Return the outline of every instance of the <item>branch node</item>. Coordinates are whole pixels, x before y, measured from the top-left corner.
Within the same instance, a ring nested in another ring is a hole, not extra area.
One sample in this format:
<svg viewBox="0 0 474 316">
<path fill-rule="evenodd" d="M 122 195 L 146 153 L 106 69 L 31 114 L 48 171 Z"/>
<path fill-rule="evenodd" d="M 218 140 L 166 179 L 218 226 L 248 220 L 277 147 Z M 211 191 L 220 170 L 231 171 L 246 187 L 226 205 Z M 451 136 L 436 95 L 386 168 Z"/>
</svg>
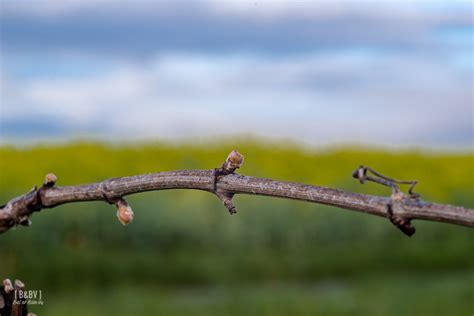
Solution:
<svg viewBox="0 0 474 316">
<path fill-rule="evenodd" d="M 389 220 L 405 234 L 410 237 L 416 232 L 415 227 L 411 223 L 410 219 L 405 218 L 393 212 L 400 213 L 405 211 L 403 207 L 403 202 L 406 197 L 404 193 L 399 188 L 396 184 L 411 184 L 408 191 L 410 199 L 417 199 L 421 196 L 413 192 L 413 190 L 418 181 L 396 180 L 383 175 L 368 167 L 361 166 L 353 172 L 352 176 L 360 181 L 361 185 L 366 181 L 370 181 L 392 188 L 392 193 L 390 199 L 387 205 L 387 216 Z M 370 172 L 373 176 L 367 174 Z"/>
<path fill-rule="evenodd" d="M 132 222 L 134 217 L 134 213 L 132 209 L 126 200 L 122 198 L 119 198 L 115 203 L 115 204 L 117 208 L 117 217 L 121 224 L 125 226 Z"/>
<path fill-rule="evenodd" d="M 53 188 L 56 183 L 57 179 L 56 175 L 52 173 L 48 173 L 45 177 L 43 184 L 39 189 L 35 186 L 33 190 L 31 191 L 36 191 L 36 201 L 30 207 L 32 211 L 39 211 L 43 208 L 44 208 L 43 198 L 46 190 Z M 29 226 L 31 225 L 31 221 L 29 219 L 25 218 L 21 218 L 19 222 L 19 224 L 23 225 L 24 226 Z"/>
<path fill-rule="evenodd" d="M 99 189 L 99 190 L 101 193 L 104 200 L 109 204 L 115 204 L 120 200 L 123 198 L 121 196 L 113 195 L 110 194 L 106 183 L 102 183 Z"/>
<path fill-rule="evenodd" d="M 235 194 L 226 190 L 218 189 L 217 184 L 220 178 L 227 175 L 235 173 L 235 170 L 241 167 L 244 161 L 244 156 L 236 150 L 230 152 L 225 161 L 220 168 L 215 168 L 213 172 L 213 176 L 214 180 L 213 185 L 213 191 L 217 196 L 224 204 L 224 205 L 228 210 L 231 215 L 237 213 L 236 207 L 233 204 L 232 199 Z"/>
<path fill-rule="evenodd" d="M 411 224 L 411 220 L 403 217 L 399 215 L 394 214 L 394 211 L 403 212 L 404 210 L 402 204 L 402 200 L 392 197 L 390 201 L 387 205 L 387 214 L 390 222 L 403 232 L 403 233 L 409 237 L 415 234 L 416 230 L 414 226 Z"/>
<path fill-rule="evenodd" d="M 217 183 L 219 179 L 223 176 L 230 174 L 235 173 L 235 170 L 241 167 L 243 163 L 244 159 L 244 156 L 234 149 L 232 152 L 230 152 L 225 161 L 220 168 L 215 168 L 213 172 L 214 179 L 213 192 L 216 192 L 217 188 Z"/>
<path fill-rule="evenodd" d="M 107 193 L 103 192 L 102 195 L 103 198 L 107 203 L 113 205 L 111 204 L 115 204 L 122 198 L 112 197 L 107 194 Z"/>
</svg>

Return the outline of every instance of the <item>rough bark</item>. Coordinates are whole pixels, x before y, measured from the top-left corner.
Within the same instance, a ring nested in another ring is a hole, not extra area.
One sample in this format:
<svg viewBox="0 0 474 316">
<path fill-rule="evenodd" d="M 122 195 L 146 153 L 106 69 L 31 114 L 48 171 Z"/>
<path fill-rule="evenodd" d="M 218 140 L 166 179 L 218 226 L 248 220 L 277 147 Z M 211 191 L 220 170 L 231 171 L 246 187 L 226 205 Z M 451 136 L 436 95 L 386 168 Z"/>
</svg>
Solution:
<svg viewBox="0 0 474 316">
<path fill-rule="evenodd" d="M 474 227 L 474 210 L 462 207 L 424 202 L 412 191 L 414 184 L 410 188 L 410 195 L 404 195 L 394 183 L 413 183 L 404 181 L 398 181 L 376 174 L 382 178 L 374 178 L 366 175 L 368 168 L 362 167 L 356 170 L 353 176 L 361 181 L 372 181 L 392 187 L 391 197 L 383 197 L 353 193 L 324 187 L 239 175 L 234 172 L 243 164 L 243 156 L 234 150 L 227 158 L 222 167 L 211 170 L 186 170 L 155 173 L 110 179 L 96 183 L 73 186 L 55 187 L 56 176 L 48 174 L 42 187 L 33 189 L 29 192 L 10 201 L 0 209 L 0 233 L 5 232 L 12 227 L 19 224 L 27 226 L 31 224 L 30 217 L 33 213 L 46 208 L 52 208 L 62 204 L 83 201 L 104 201 L 116 205 L 118 218 L 122 224 L 129 224 L 133 218 L 133 211 L 123 197 L 131 194 L 148 191 L 171 189 L 195 189 L 211 192 L 219 198 L 232 215 L 237 211 L 231 200 L 235 194 L 261 195 L 313 202 L 388 218 L 392 223 L 409 236 L 413 235 L 415 230 L 410 221 L 416 219 L 442 222 Z"/>
</svg>

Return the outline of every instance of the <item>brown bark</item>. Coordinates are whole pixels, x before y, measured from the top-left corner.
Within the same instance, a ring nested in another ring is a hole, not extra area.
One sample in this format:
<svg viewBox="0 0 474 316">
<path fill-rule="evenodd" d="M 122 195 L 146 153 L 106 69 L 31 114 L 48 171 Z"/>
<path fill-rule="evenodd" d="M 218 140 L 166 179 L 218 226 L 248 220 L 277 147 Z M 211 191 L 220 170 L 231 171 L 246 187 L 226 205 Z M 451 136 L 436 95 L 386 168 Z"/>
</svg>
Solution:
<svg viewBox="0 0 474 316">
<path fill-rule="evenodd" d="M 186 170 L 155 173 L 110 179 L 96 183 L 73 186 L 55 187 L 56 177 L 52 174 L 48 174 L 42 187 L 33 189 L 29 192 L 10 201 L 0 209 L 0 234 L 18 224 L 27 226 L 31 223 L 29 219 L 32 213 L 45 208 L 52 208 L 62 204 L 83 201 L 106 201 L 117 206 L 119 220 L 126 225 L 133 219 L 133 212 L 123 197 L 131 194 L 148 191 L 171 189 L 194 189 L 208 191 L 219 197 L 232 215 L 236 210 L 231 198 L 236 194 L 259 195 L 292 199 L 323 204 L 388 218 L 394 224 L 410 237 L 415 231 L 410 222 L 413 219 L 436 221 L 474 227 L 474 210 L 462 207 L 424 202 L 411 192 L 409 196 L 402 194 L 394 183 L 405 183 L 403 182 L 389 182 L 386 177 L 381 179 L 365 176 L 366 170 L 357 169 L 353 176 L 362 181 L 374 181 L 392 187 L 393 193 L 391 197 L 384 197 L 352 193 L 330 188 L 240 175 L 233 172 L 243 164 L 243 156 L 233 151 L 221 167 L 213 170 Z"/>
</svg>

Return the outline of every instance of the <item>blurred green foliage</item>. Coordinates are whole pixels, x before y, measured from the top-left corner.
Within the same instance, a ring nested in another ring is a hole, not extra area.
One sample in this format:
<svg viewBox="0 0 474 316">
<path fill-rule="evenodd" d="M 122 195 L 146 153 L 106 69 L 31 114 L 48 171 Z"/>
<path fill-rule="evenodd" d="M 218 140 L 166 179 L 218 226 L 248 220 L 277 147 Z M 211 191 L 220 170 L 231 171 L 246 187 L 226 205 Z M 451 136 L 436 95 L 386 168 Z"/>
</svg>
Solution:
<svg viewBox="0 0 474 316">
<path fill-rule="evenodd" d="M 46 315 L 104 315 L 162 314 L 231 315 L 312 315 L 317 313 L 343 315 L 467 315 L 474 313 L 474 281 L 473 230 L 448 224 L 414 221 L 418 233 L 409 239 L 384 219 L 321 205 L 263 197 L 235 196 L 238 215 L 230 216 L 217 198 L 206 192 L 172 190 L 137 194 L 128 198 L 135 212 L 135 221 L 123 228 L 115 217 L 115 208 L 100 202 L 75 203 L 44 211 L 32 217 L 33 227 L 20 227 L 0 236 L 0 277 L 20 278 L 31 288 L 43 290 L 45 306 L 32 306 L 30 310 Z M 55 172 L 59 186 L 99 181 L 105 178 L 178 169 L 208 169 L 219 166 L 232 148 L 225 143 L 232 143 L 245 157 L 243 174 L 333 187 L 363 193 L 389 195 L 389 190 L 374 184 L 361 185 L 351 177 L 351 172 L 362 163 L 384 174 L 402 179 L 418 179 L 417 190 L 425 200 L 474 207 L 474 153 L 447 153 L 415 151 L 393 151 L 359 148 L 306 149 L 290 144 L 269 144 L 246 140 L 229 140 L 221 143 L 171 145 L 166 143 L 114 145 L 83 143 L 18 148 L 5 146 L 0 149 L 0 197 L 3 202 L 27 191 L 35 184 L 39 185 L 47 172 Z"/>
</svg>

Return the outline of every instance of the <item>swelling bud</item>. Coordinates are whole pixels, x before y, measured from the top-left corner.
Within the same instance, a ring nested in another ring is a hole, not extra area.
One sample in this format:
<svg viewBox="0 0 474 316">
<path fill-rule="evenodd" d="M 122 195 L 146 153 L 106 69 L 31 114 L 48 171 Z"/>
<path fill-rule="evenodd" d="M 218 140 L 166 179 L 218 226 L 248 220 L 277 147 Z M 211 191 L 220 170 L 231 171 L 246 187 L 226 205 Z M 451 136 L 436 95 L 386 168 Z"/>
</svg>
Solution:
<svg viewBox="0 0 474 316">
<path fill-rule="evenodd" d="M 117 217 L 121 224 L 125 226 L 132 222 L 133 221 L 134 213 L 132 209 L 125 199 L 121 199 L 116 202 L 117 212 Z"/>
</svg>

